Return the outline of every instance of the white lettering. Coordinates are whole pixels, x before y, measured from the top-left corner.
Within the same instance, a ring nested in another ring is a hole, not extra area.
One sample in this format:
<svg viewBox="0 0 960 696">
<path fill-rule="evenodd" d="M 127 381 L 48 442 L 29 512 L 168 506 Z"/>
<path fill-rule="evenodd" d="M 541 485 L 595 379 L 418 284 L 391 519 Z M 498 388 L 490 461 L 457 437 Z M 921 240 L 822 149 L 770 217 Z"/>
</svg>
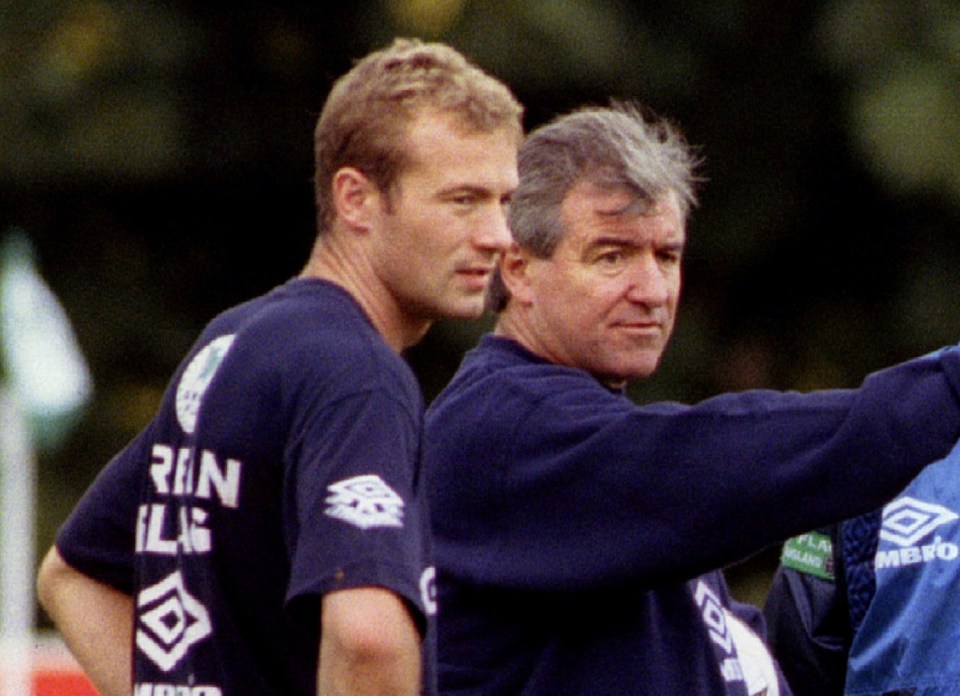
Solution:
<svg viewBox="0 0 960 696">
<path fill-rule="evenodd" d="M 155 490 L 159 494 L 164 495 L 169 493 L 169 489 L 167 480 L 173 467 L 173 449 L 167 445 L 155 444 L 152 449 L 153 461 L 150 466 L 150 474 L 153 481 Z"/>
<path fill-rule="evenodd" d="M 960 555 L 960 549 L 957 544 L 949 542 L 937 543 L 936 555 L 940 559 L 946 561 L 951 561 L 957 559 L 958 555 Z"/>
<path fill-rule="evenodd" d="M 726 682 L 735 681 L 743 681 L 744 679 L 743 671 L 739 662 L 736 658 L 726 658 L 721 665 L 721 672 Z"/>
<path fill-rule="evenodd" d="M 703 620 L 714 643 L 721 647 L 728 654 L 734 654 L 734 649 L 732 638 L 727 629 L 724 612 L 718 597 L 701 579 L 695 589 L 694 597 L 701 611 Z"/>
<path fill-rule="evenodd" d="M 916 547 L 907 547 L 902 549 L 901 550 L 901 563 L 905 565 L 911 565 L 920 563 L 922 559 L 919 549 Z"/>
<path fill-rule="evenodd" d="M 226 473 L 222 472 L 219 467 L 214 453 L 204 449 L 201 455 L 199 478 L 196 490 L 197 497 L 206 498 L 211 496 L 210 489 L 211 483 L 217 492 L 222 504 L 228 507 L 238 508 L 241 463 L 234 459 L 226 459 Z"/>
<path fill-rule="evenodd" d="M 138 509 L 135 538 L 135 553 L 143 553 L 145 549 L 145 542 L 147 519 L 149 512 L 149 507 L 145 505 L 141 505 Z"/>
<path fill-rule="evenodd" d="M 164 531 L 166 520 L 167 506 L 160 504 L 139 506 L 136 535 L 136 552 L 171 556 L 177 554 L 178 550 L 186 554 L 206 554 L 212 549 L 212 535 L 206 524 L 208 513 L 201 508 L 189 507 L 179 508 L 177 535 L 175 539 L 165 538 Z"/>
<path fill-rule="evenodd" d="M 875 566 L 877 569 L 888 568 L 896 568 L 900 566 L 900 556 L 897 549 L 886 551 L 878 551 L 875 561 Z"/>
<path fill-rule="evenodd" d="M 211 531 L 204 526 L 209 515 L 203 508 L 180 508 L 180 523 L 178 540 L 185 551 L 201 554 L 211 551 Z"/>
<path fill-rule="evenodd" d="M 792 548 L 786 548 L 784 551 L 784 557 L 794 561 L 807 567 L 816 568 L 822 568 L 824 564 L 823 557 L 812 553 Z"/>
<path fill-rule="evenodd" d="M 435 567 L 429 566 L 423 572 L 420 579 L 420 589 L 425 611 L 428 615 L 433 615 L 437 613 L 437 598 L 436 575 Z"/>
<path fill-rule="evenodd" d="M 220 688 L 216 686 L 194 686 L 163 684 L 142 683 L 134 686 L 134 696 L 221 696 L 222 692 Z"/>
<path fill-rule="evenodd" d="M 211 499 L 214 493 L 225 507 L 238 508 L 240 489 L 241 461 L 229 458 L 222 469 L 215 453 L 209 450 L 201 450 L 200 455 L 199 473 L 197 473 L 192 448 L 182 448 L 177 451 L 175 456 L 173 448 L 167 445 L 155 444 L 152 450 L 152 459 L 149 470 L 155 491 L 161 496 L 176 495 L 181 496 L 195 494 L 198 498 Z"/>
<path fill-rule="evenodd" d="M 806 533 L 795 537 L 797 545 L 805 546 L 816 551 L 824 551 L 828 552 L 832 551 L 832 543 L 829 537 L 819 534 Z"/>
<path fill-rule="evenodd" d="M 161 504 L 149 505 L 149 511 L 147 515 L 147 523 L 146 540 L 144 546 L 145 552 L 163 555 L 176 555 L 177 546 L 175 540 L 163 539 L 163 532 L 166 507 Z"/>
<path fill-rule="evenodd" d="M 176 467 L 174 471 L 173 482 L 173 495 L 179 495 L 189 494 L 192 492 L 191 487 L 192 459 L 192 450 L 188 448 L 181 448 L 178 453 Z"/>
<path fill-rule="evenodd" d="M 955 561 L 960 555 L 960 548 L 956 543 L 943 541 L 941 536 L 937 536 L 931 544 L 882 551 L 878 551 L 875 558 L 875 566 L 877 570 L 932 562 L 936 560 L 945 561 Z"/>
</svg>

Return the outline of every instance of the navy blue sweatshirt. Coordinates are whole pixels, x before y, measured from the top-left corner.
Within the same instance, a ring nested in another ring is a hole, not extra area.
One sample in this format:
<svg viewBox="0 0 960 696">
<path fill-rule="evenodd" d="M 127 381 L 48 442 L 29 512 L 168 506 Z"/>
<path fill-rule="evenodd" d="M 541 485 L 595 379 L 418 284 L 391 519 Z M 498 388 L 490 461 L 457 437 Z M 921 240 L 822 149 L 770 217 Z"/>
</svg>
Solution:
<svg viewBox="0 0 960 696">
<path fill-rule="evenodd" d="M 716 652 L 725 639 L 711 606 L 697 600 L 694 579 L 800 532 L 871 510 L 894 496 L 924 465 L 945 455 L 960 435 L 960 350 L 951 348 L 875 373 L 857 390 L 827 390 L 808 394 L 756 391 L 719 396 L 692 406 L 669 402 L 639 406 L 581 370 L 550 364 L 506 339 L 488 336 L 465 359 L 455 378 L 427 411 L 423 464 L 430 501 L 438 571 L 440 688 L 444 694 L 567 696 L 606 694 L 744 694 L 745 688 Z"/>
</svg>

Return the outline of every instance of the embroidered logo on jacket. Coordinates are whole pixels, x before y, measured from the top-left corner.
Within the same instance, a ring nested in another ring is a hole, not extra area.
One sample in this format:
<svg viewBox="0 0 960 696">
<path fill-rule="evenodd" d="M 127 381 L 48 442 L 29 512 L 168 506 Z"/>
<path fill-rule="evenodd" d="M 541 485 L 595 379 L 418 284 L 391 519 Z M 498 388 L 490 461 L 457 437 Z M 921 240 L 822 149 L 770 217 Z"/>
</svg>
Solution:
<svg viewBox="0 0 960 696">
<path fill-rule="evenodd" d="M 370 474 L 353 477 L 330 485 L 328 489 L 331 495 L 325 501 L 328 506 L 325 512 L 328 516 L 342 520 L 363 529 L 379 527 L 403 527 L 404 500 L 388 486 L 379 476 Z"/>
<path fill-rule="evenodd" d="M 884 507 L 882 526 L 879 534 L 881 543 L 876 555 L 875 564 L 877 570 L 931 562 L 935 560 L 951 561 L 957 558 L 960 552 L 956 543 L 944 540 L 938 534 L 930 543 L 919 544 L 935 530 L 960 518 L 957 513 L 940 505 L 926 502 L 905 495 Z M 888 548 L 884 548 L 883 542 L 888 542 Z M 895 547 L 889 549 L 889 543 Z"/>
</svg>

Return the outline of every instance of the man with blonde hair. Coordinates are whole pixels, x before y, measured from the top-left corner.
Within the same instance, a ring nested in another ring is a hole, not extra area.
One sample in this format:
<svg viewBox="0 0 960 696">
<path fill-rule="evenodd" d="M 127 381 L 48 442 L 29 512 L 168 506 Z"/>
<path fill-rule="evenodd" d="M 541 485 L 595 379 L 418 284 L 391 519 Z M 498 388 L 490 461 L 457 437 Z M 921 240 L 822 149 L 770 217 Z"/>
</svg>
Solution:
<svg viewBox="0 0 960 696">
<path fill-rule="evenodd" d="M 435 607 L 430 542 L 418 471 L 422 402 L 415 378 L 398 353 L 419 340 L 436 317 L 477 317 L 495 261 L 509 243 L 505 206 L 517 184 L 516 155 L 523 111 L 508 89 L 446 45 L 401 40 L 364 58 L 334 85 L 315 129 L 318 235 L 302 273 L 266 294 L 223 312 L 207 326 L 176 372 L 153 420 L 101 473 L 57 535 L 38 575 L 39 599 L 102 696 L 184 694 L 203 696 L 409 695 L 434 692 L 431 622 Z"/>
</svg>

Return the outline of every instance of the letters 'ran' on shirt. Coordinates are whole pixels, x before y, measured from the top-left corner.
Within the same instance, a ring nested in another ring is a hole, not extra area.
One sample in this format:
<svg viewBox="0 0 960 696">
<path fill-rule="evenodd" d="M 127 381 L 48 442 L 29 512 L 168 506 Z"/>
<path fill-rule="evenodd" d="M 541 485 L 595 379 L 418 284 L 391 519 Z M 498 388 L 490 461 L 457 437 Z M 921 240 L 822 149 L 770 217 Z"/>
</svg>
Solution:
<svg viewBox="0 0 960 696">
<path fill-rule="evenodd" d="M 372 585 L 388 588 L 404 598 L 425 631 L 433 603 L 428 531 L 416 472 L 423 404 L 415 377 L 402 359 L 388 347 L 350 295 L 325 281 L 297 279 L 220 315 L 208 325 L 175 374 L 154 419 L 102 472 L 58 534 L 57 548 L 72 567 L 135 597 L 135 676 L 136 694 L 178 693 L 186 685 L 195 696 L 315 696 L 321 596 L 333 590 Z M 428 658 L 425 679 L 430 692 L 432 666 Z"/>
<path fill-rule="evenodd" d="M 892 497 L 924 464 L 945 455 L 960 434 L 960 355 L 954 347 L 871 375 L 858 390 L 831 390 L 807 394 L 754 391 L 716 397 L 692 406 L 666 402 L 639 406 L 580 370 L 549 364 L 504 338 L 488 336 L 465 359 L 453 381 L 426 411 L 423 464 L 431 510 L 438 575 L 438 668 L 441 694 L 549 696 L 743 694 L 747 683 L 715 648 L 728 642 L 714 602 L 690 580 L 803 531 L 869 510 Z"/>
</svg>

